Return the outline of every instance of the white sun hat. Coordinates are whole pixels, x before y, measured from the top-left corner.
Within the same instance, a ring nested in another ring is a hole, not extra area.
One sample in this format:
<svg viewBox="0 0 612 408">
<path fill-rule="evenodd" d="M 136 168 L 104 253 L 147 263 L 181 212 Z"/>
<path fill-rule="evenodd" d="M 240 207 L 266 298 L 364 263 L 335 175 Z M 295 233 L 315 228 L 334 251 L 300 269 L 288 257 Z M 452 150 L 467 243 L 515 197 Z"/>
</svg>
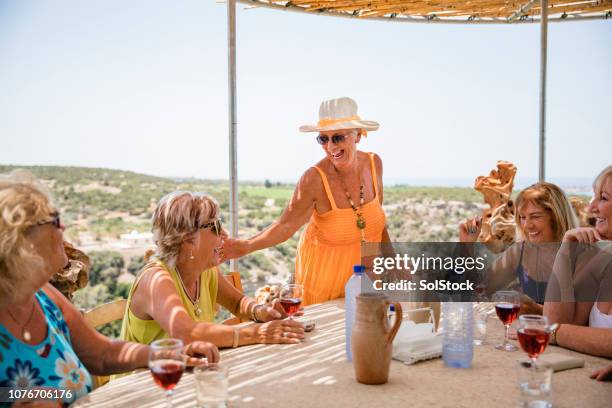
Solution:
<svg viewBox="0 0 612 408">
<path fill-rule="evenodd" d="M 366 131 L 362 133 L 364 136 L 367 131 L 374 131 L 379 128 L 379 124 L 374 121 L 361 120 L 357 113 L 358 105 L 353 99 L 346 97 L 323 101 L 320 106 L 319 113 L 319 122 L 315 125 L 303 125 L 298 129 L 302 132 L 316 132 L 345 129 L 362 129 Z"/>
</svg>

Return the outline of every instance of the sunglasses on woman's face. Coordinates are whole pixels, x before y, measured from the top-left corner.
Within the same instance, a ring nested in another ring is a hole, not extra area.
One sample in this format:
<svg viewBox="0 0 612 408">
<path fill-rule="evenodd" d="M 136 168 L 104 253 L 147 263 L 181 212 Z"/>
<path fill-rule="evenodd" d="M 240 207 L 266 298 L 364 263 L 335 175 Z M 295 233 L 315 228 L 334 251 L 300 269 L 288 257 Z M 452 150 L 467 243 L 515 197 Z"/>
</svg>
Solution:
<svg viewBox="0 0 612 408">
<path fill-rule="evenodd" d="M 331 137 L 331 140 L 334 145 L 336 145 L 344 141 L 346 137 L 345 135 L 340 134 L 336 134 Z M 329 136 L 319 135 L 318 135 L 316 139 L 319 144 L 322 145 L 326 145 L 329 141 L 330 140 Z"/>
<path fill-rule="evenodd" d="M 60 216 L 58 212 L 51 214 L 51 218 L 44 219 L 37 222 L 36 225 L 40 225 L 53 224 L 56 228 L 60 229 L 61 227 L 61 223 Z"/>
<path fill-rule="evenodd" d="M 201 226 L 200 225 L 200 229 L 205 229 L 209 228 L 214 232 L 216 236 L 220 236 L 222 232 L 222 224 L 220 219 L 215 219 L 217 220 L 212 221 Z"/>
</svg>

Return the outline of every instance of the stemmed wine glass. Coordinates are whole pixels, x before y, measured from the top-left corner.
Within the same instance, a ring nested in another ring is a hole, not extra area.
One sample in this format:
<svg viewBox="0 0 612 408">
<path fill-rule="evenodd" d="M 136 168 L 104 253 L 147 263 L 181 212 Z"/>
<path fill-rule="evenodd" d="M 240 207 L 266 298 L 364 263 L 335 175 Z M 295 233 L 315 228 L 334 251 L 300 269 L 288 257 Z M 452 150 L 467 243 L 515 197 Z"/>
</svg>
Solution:
<svg viewBox="0 0 612 408">
<path fill-rule="evenodd" d="M 285 312 L 291 320 L 293 315 L 299 311 L 302 300 L 303 292 L 303 286 L 299 284 L 287 284 L 282 286 L 280 293 L 280 302 Z"/>
<path fill-rule="evenodd" d="M 547 317 L 539 315 L 523 315 L 519 317 L 519 328 L 517 332 L 519 342 L 522 348 L 533 362 L 533 367 L 535 369 L 538 356 L 543 353 L 548 343 L 550 334 L 550 330 Z"/>
<path fill-rule="evenodd" d="M 494 294 L 493 298 L 497 315 L 504 325 L 505 327 L 505 335 L 503 344 L 496 345 L 496 349 L 507 351 L 516 351 L 517 347 L 508 342 L 509 328 L 513 321 L 517 318 L 520 307 L 520 296 L 518 292 L 511 290 L 507 291 L 499 291 Z"/>
<path fill-rule="evenodd" d="M 166 391 L 166 407 L 172 408 L 172 401 L 173 389 L 179 381 L 183 373 L 185 366 L 185 361 L 183 351 L 183 344 L 181 340 L 169 338 L 155 341 L 150 345 L 149 358 L 149 367 L 152 375 L 156 383 Z"/>
</svg>

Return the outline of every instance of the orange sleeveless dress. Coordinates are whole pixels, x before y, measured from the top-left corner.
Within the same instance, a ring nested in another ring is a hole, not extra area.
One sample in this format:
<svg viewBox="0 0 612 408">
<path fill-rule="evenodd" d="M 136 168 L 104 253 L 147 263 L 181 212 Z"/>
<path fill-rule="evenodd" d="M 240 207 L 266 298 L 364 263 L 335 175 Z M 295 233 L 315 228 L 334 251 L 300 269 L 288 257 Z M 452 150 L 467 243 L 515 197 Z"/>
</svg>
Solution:
<svg viewBox="0 0 612 408">
<path fill-rule="evenodd" d="M 353 266 L 361 263 L 361 234 L 356 224 L 356 216 L 352 208 L 339 209 L 336 205 L 327 178 L 322 170 L 315 166 L 321 177 L 327 197 L 331 205 L 331 210 L 323 214 L 319 214 L 314 211 L 306 228 L 301 235 L 297 249 L 295 282 L 303 285 L 304 289 L 303 300 L 303 305 L 315 304 L 344 296 L 344 288 L 353 271 Z M 383 232 L 386 222 L 386 217 L 379 201 L 379 193 L 377 183 L 377 176 L 373 154 L 369 152 L 372 178 L 374 182 L 375 198 L 363 206 L 362 212 L 366 221 L 365 238 L 367 242 L 381 242 Z"/>
</svg>

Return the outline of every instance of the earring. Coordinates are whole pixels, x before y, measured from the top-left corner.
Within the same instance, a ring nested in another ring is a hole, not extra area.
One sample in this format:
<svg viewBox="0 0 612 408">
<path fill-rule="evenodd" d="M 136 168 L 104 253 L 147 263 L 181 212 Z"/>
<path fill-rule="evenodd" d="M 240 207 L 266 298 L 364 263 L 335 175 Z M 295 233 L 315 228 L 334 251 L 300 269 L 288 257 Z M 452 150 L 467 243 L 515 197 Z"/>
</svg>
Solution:
<svg viewBox="0 0 612 408">
<path fill-rule="evenodd" d="M 193 252 L 191 249 L 190 254 L 190 258 L 188 259 L 192 260 L 195 259 L 194 254 L 193 256 Z"/>
</svg>

